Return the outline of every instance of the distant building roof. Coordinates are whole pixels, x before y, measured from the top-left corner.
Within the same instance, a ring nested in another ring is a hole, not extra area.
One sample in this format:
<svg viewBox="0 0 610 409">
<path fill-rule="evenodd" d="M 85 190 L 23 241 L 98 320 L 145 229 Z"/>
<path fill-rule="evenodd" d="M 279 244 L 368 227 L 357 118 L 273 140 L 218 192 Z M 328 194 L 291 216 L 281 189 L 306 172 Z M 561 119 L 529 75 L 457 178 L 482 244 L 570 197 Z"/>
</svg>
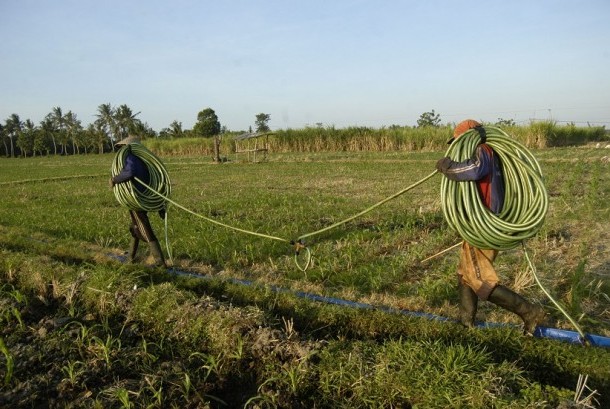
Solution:
<svg viewBox="0 0 610 409">
<path fill-rule="evenodd" d="M 240 141 L 243 140 L 255 138 L 262 136 L 268 135 L 272 135 L 274 133 L 268 132 L 265 132 L 261 133 L 245 133 L 234 137 L 234 140 Z"/>
</svg>

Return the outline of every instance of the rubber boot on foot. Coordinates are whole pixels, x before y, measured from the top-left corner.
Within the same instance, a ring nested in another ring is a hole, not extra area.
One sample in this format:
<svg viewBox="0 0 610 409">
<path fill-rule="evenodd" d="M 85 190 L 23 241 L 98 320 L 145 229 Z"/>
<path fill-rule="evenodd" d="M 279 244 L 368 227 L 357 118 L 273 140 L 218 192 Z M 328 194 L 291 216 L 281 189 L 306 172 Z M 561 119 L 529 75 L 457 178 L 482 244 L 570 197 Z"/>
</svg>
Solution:
<svg viewBox="0 0 610 409">
<path fill-rule="evenodd" d="M 139 239 L 137 238 L 132 238 L 130 249 L 129 258 L 130 263 L 134 263 L 136 259 L 136 255 L 138 250 L 139 244 Z"/>
<path fill-rule="evenodd" d="M 473 328 L 477 311 L 478 297 L 474 291 L 468 286 L 463 283 L 460 278 L 458 281 L 458 293 L 460 301 L 459 308 L 459 320 L 462 325 L 468 328 Z"/>
<path fill-rule="evenodd" d="M 532 335 L 539 323 L 544 322 L 546 314 L 541 307 L 529 302 L 520 295 L 505 287 L 498 285 L 492 292 L 487 300 L 501 307 L 518 315 L 524 321 L 524 332 L 527 334 Z"/>
<path fill-rule="evenodd" d="M 149 243 L 150 247 L 150 252 L 153 257 L 155 262 L 155 266 L 160 267 L 167 267 L 160 245 L 158 241 L 153 241 Z"/>
</svg>

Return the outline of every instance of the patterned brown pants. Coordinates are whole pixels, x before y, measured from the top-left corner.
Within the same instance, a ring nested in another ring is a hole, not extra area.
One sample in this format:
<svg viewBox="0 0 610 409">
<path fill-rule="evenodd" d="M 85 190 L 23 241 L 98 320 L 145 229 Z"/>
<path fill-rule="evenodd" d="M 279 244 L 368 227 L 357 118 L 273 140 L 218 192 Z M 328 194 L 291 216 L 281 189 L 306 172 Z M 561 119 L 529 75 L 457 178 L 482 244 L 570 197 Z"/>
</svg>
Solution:
<svg viewBox="0 0 610 409">
<path fill-rule="evenodd" d="M 497 250 L 480 249 L 473 246 L 464 241 L 463 243 L 457 272 L 464 284 L 472 288 L 480 299 L 486 300 L 498 283 L 498 277 L 493 265 L 493 263 L 498 253 Z"/>
<path fill-rule="evenodd" d="M 130 228 L 130 232 L 133 237 L 144 241 L 148 243 L 158 241 L 153 231 L 148 217 L 147 212 L 141 211 L 137 211 L 129 210 L 132 222 Z"/>
</svg>

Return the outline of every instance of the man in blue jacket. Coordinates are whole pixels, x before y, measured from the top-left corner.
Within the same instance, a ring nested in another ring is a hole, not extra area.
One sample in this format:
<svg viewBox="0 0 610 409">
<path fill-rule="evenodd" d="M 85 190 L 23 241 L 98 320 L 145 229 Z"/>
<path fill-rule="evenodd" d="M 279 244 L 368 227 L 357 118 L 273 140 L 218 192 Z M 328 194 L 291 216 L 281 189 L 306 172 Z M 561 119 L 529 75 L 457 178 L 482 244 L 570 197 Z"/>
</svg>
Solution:
<svg viewBox="0 0 610 409">
<path fill-rule="evenodd" d="M 149 244 L 150 252 L 154 259 L 157 266 L 166 266 L 165 260 L 159 243 L 152 228 L 146 211 L 140 210 L 128 210 L 131 218 L 130 232 L 132 236 L 132 240 L 130 250 L 130 262 L 135 260 L 140 240 L 142 240 Z M 150 176 L 146 164 L 136 155 L 129 151 L 125 160 L 124 166 L 120 173 L 110 180 L 111 187 L 117 184 L 124 183 L 131 181 L 136 189 L 141 192 L 145 192 L 147 188 L 135 180 L 136 177 L 149 185 Z M 116 145 L 123 145 L 140 144 L 140 139 L 134 136 L 130 136 L 120 141 Z M 162 209 L 158 214 L 164 219 L 165 213 Z"/>
<path fill-rule="evenodd" d="M 467 327 L 473 327 L 477 309 L 478 299 L 487 300 L 520 316 L 524 323 L 524 331 L 529 334 L 533 333 L 537 325 L 545 319 L 545 311 L 539 306 L 531 303 L 518 294 L 504 286 L 498 284 L 498 277 L 492 265 L 499 251 L 491 249 L 479 249 L 464 241 L 462 247 L 458 269 L 458 291 L 460 299 L 460 322 Z M 479 195 L 485 206 L 495 214 L 500 213 L 504 204 L 505 188 L 501 161 L 496 153 L 485 141 L 485 131 L 481 124 L 476 121 L 469 119 L 458 124 L 454 131 L 454 135 L 448 142 L 449 144 L 471 129 L 477 130 L 482 138 L 482 143 L 478 145 L 472 158 L 457 163 L 448 157 L 441 158 L 436 165 L 437 170 L 445 175 L 448 179 L 459 182 L 464 181 L 475 181 Z"/>
</svg>

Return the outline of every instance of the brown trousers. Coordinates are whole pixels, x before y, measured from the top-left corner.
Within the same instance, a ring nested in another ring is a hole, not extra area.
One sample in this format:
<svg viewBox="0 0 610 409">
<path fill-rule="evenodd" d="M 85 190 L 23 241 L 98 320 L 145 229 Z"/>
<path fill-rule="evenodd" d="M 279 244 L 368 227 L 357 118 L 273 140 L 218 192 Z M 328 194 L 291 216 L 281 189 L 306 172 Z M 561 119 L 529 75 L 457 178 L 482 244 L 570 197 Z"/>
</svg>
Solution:
<svg viewBox="0 0 610 409">
<path fill-rule="evenodd" d="M 148 243 L 158 241 L 153 231 L 148 217 L 147 212 L 141 211 L 137 211 L 129 210 L 130 214 L 132 223 L 130 227 L 130 232 L 133 237 L 144 241 Z"/>
<path fill-rule="evenodd" d="M 459 279 L 465 284 L 474 290 L 478 297 L 483 300 L 487 300 L 489 296 L 498 283 L 498 277 L 493 265 L 493 263 L 498 253 L 497 250 L 480 249 L 473 246 L 464 241 L 462 246 L 458 268 Z"/>
</svg>

